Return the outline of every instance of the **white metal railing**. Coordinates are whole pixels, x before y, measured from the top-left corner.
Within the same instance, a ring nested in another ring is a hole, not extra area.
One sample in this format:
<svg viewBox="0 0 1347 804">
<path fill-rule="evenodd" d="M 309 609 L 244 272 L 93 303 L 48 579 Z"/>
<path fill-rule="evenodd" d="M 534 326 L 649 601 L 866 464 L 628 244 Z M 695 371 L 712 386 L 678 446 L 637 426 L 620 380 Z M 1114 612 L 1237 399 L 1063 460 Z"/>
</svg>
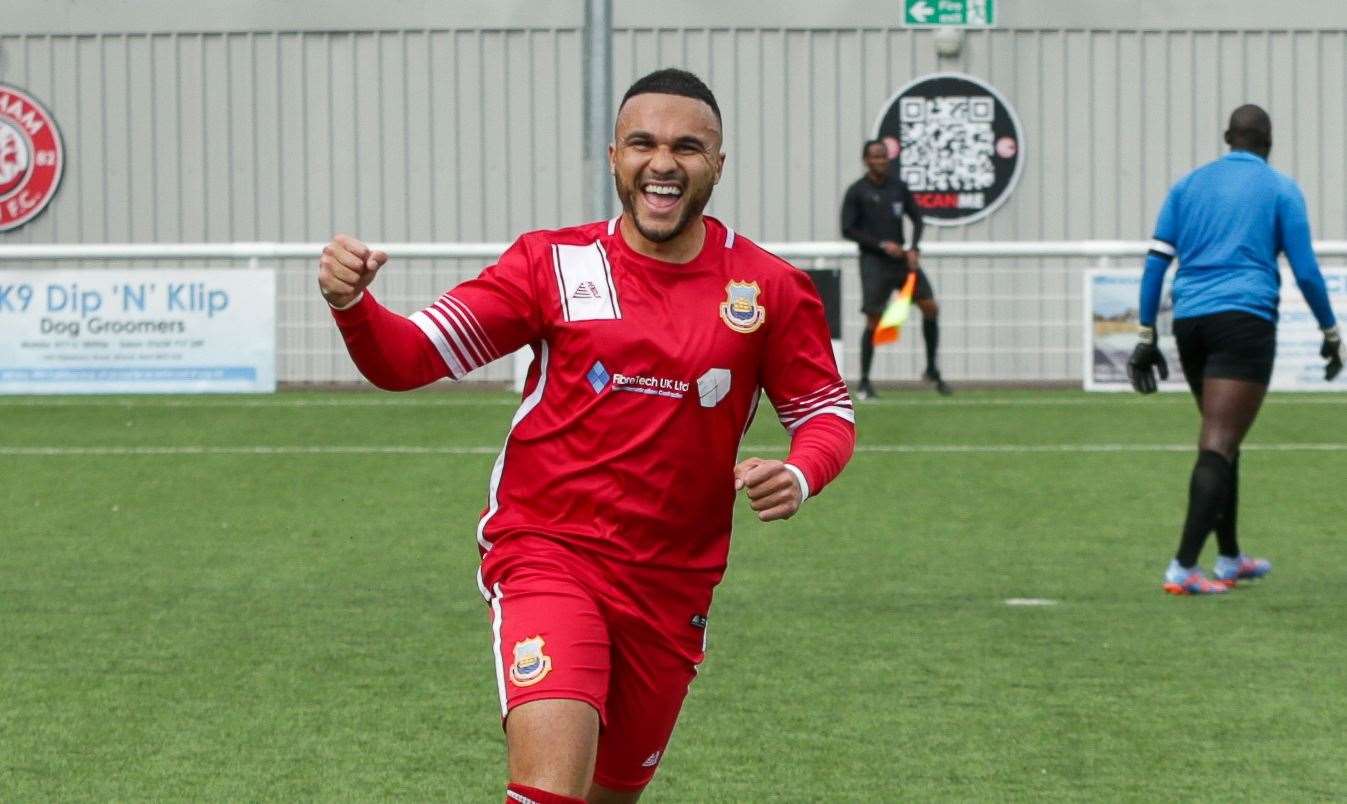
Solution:
<svg viewBox="0 0 1347 804">
<path fill-rule="evenodd" d="M 950 379 L 1014 382 L 1075 381 L 1081 376 L 1083 268 L 1123 265 L 1139 268 L 1150 241 L 1085 240 L 1010 242 L 934 241 L 923 244 L 924 259 L 941 305 L 941 365 Z M 266 260 L 282 264 L 278 275 L 277 341 L 278 377 L 282 382 L 351 382 L 359 379 L 313 286 L 313 263 L 324 243 L 242 242 L 238 243 L 0 244 L 0 268 L 24 261 L 111 262 L 115 261 L 228 260 L 256 267 Z M 442 290 L 476 274 L 508 247 L 508 243 L 392 243 L 373 244 L 404 263 L 380 277 L 380 298 L 393 309 L 407 312 L 425 304 Z M 843 371 L 854 377 L 859 365 L 859 348 L 851 336 L 861 329 L 859 273 L 854 268 L 857 247 L 848 241 L 762 243 L 765 248 L 805 268 L 842 267 Z M 916 332 L 877 354 L 873 376 L 879 380 L 914 379 L 924 363 L 923 338 Z M 474 373 L 473 380 L 509 382 L 519 369 L 501 360 Z M 1347 240 L 1316 242 L 1315 251 L 1323 258 L 1347 257 Z"/>
<path fill-rule="evenodd" d="M 325 243 L 261 242 L 232 243 L 182 243 L 0 244 L 0 261 L 31 260 L 212 259 L 276 259 L 317 257 Z M 1062 257 L 1141 257 L 1147 252 L 1149 241 L 1080 240 L 1076 241 L 929 241 L 923 245 L 924 257 L 1003 258 Z M 426 258 L 489 259 L 500 255 L 510 244 L 497 242 L 465 243 L 404 242 L 371 244 L 393 256 L 404 258 Z M 856 256 L 856 245 L 848 241 L 801 241 L 760 244 L 766 249 L 784 258 L 847 258 Z M 1316 241 L 1314 248 L 1319 256 L 1347 257 L 1347 240 Z"/>
</svg>

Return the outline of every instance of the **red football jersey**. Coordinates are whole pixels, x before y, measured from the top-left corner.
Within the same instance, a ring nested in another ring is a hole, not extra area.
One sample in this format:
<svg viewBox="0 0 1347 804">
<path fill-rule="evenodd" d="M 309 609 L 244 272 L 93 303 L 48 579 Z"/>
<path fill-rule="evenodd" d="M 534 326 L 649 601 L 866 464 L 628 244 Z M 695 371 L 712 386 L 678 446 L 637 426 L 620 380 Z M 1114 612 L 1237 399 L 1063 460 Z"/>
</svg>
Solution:
<svg viewBox="0 0 1347 804">
<path fill-rule="evenodd" d="M 528 344 L 534 353 L 522 401 L 491 474 L 487 506 L 476 531 L 482 551 L 515 534 L 543 534 L 620 560 L 673 569 L 722 573 L 726 562 L 735 494 L 733 471 L 741 439 L 753 417 L 760 391 L 765 391 L 789 431 L 823 415 L 854 422 L 851 400 L 836 367 L 822 305 L 808 276 L 708 216 L 701 254 L 687 264 L 666 263 L 637 253 L 626 244 L 615 219 L 567 229 L 526 233 L 492 266 L 442 295 L 434 304 L 409 317 L 431 341 L 453 378 Z M 812 495 L 830 478 L 804 475 Z"/>
</svg>

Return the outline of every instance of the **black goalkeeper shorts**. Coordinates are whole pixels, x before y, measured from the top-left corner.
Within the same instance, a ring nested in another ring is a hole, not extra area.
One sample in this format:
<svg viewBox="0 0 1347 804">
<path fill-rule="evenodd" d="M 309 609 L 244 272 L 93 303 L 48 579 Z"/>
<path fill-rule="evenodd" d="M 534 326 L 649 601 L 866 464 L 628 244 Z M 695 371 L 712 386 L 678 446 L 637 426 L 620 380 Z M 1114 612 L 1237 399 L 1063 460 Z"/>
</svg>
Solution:
<svg viewBox="0 0 1347 804">
<path fill-rule="evenodd" d="M 1220 378 L 1241 380 L 1266 385 L 1270 383 L 1276 351 L 1276 323 L 1247 312 L 1231 311 L 1174 320 L 1173 329 L 1185 377 L 1193 393 L 1200 397 L 1204 378 Z"/>
</svg>

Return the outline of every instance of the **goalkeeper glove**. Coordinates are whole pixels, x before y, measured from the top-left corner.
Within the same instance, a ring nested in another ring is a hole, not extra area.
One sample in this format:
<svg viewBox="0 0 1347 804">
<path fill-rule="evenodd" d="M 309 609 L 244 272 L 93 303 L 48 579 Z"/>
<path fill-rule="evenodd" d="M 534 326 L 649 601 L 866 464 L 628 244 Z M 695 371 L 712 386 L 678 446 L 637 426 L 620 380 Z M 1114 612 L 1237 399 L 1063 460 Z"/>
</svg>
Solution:
<svg viewBox="0 0 1347 804">
<path fill-rule="evenodd" d="M 1328 361 L 1325 370 L 1325 381 L 1331 381 L 1339 374 L 1343 367 L 1343 362 L 1341 354 L 1341 336 L 1337 325 L 1323 329 L 1324 340 L 1320 352 L 1321 357 Z"/>
<path fill-rule="evenodd" d="M 1154 371 L 1158 371 L 1160 380 L 1167 380 L 1169 376 L 1167 361 L 1156 344 L 1156 334 L 1153 327 L 1141 327 L 1139 333 L 1139 341 L 1135 347 L 1129 360 L 1127 368 L 1129 377 L 1135 390 L 1143 394 L 1153 393 L 1158 389 Z"/>
</svg>

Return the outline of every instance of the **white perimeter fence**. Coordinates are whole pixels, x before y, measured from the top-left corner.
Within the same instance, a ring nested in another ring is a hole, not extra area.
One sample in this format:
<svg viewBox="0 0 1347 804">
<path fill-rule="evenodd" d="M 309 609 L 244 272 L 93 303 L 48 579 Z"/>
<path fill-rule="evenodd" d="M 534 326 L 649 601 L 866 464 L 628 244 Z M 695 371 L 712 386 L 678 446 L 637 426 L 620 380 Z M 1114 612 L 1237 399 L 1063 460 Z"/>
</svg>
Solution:
<svg viewBox="0 0 1347 804">
<path fill-rule="evenodd" d="M 923 265 L 932 281 L 941 310 L 940 365 L 947 379 L 1011 383 L 1076 382 L 1081 377 L 1083 280 L 1086 268 L 1140 266 L 1148 246 L 1146 241 L 942 242 L 923 243 Z M 323 243 L 245 243 L 157 244 L 0 245 L 0 267 L 88 266 L 109 267 L 276 267 L 278 276 L 278 381 L 285 383 L 339 383 L 359 381 L 315 286 L 316 260 Z M 385 305 L 404 314 L 422 308 L 450 286 L 475 275 L 508 247 L 506 243 L 377 243 L 393 260 L 380 275 L 374 291 Z M 855 244 L 842 241 L 763 243 L 765 247 L 802 268 L 840 268 L 842 277 L 844 376 L 853 380 L 858 372 L 860 290 Z M 915 380 L 924 365 L 924 351 L 916 312 L 899 345 L 878 350 L 873 376 L 879 381 Z M 510 360 L 501 360 L 474 373 L 473 381 L 510 382 L 515 374 Z M 1317 255 L 1328 264 L 1347 255 L 1347 241 L 1316 242 Z"/>
</svg>

